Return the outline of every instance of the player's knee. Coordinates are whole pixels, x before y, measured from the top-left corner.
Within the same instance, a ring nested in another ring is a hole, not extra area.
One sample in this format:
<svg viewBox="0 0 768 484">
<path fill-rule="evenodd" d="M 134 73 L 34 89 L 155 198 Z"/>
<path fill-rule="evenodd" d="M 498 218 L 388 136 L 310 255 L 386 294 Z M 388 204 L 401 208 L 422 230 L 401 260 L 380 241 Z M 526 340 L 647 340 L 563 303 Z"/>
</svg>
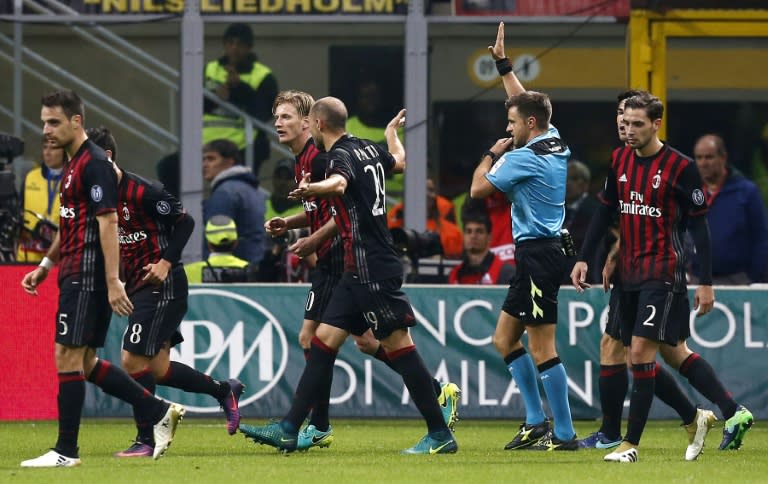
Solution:
<svg viewBox="0 0 768 484">
<path fill-rule="evenodd" d="M 311 345 L 311 341 L 314 334 L 307 331 L 301 330 L 298 338 L 300 347 L 305 350 L 309 349 Z"/>
<path fill-rule="evenodd" d="M 604 365 L 619 365 L 626 362 L 626 351 L 622 341 L 613 338 L 605 334 L 604 333 L 600 343 L 600 363 Z"/>
<path fill-rule="evenodd" d="M 85 352 L 85 348 L 81 347 L 73 347 L 60 344 L 56 344 L 55 349 L 55 356 L 57 371 L 62 372 L 80 371 L 84 368 L 83 364 Z"/>
<path fill-rule="evenodd" d="M 355 337 L 355 343 L 357 347 L 361 352 L 365 354 L 372 355 L 376 354 L 380 345 L 379 341 L 374 339 L 372 340 L 367 338 L 361 337 Z"/>
<path fill-rule="evenodd" d="M 492 338 L 492 341 L 497 351 L 502 357 L 506 356 L 516 349 L 522 348 L 522 345 L 519 340 L 514 338 L 510 335 L 498 332 L 495 332 Z"/>
<path fill-rule="evenodd" d="M 532 343 L 529 339 L 528 350 L 535 364 L 538 365 L 546 362 L 557 356 L 557 353 L 553 342 L 549 343 Z"/>
<path fill-rule="evenodd" d="M 682 364 L 692 353 L 684 342 L 674 347 L 667 345 L 662 345 L 659 350 L 660 355 L 668 365 L 678 370 Z"/>
</svg>

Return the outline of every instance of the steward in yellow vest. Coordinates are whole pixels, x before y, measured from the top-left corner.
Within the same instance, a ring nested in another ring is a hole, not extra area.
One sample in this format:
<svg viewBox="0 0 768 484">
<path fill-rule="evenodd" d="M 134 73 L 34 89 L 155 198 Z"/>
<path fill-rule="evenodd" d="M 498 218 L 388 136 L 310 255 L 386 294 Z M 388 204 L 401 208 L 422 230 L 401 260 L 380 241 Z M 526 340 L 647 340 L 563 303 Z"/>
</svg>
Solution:
<svg viewBox="0 0 768 484">
<path fill-rule="evenodd" d="M 208 62 L 205 68 L 205 88 L 214 93 L 220 98 L 262 121 L 269 122 L 272 117 L 271 108 L 278 91 L 277 82 L 270 68 L 259 62 L 257 56 L 252 52 L 253 42 L 253 32 L 248 25 L 235 23 L 229 26 L 224 35 L 224 55 L 218 59 Z M 213 101 L 205 99 L 202 140 L 204 144 L 216 139 L 228 139 L 237 145 L 243 151 L 247 143 L 243 119 L 226 111 Z M 254 148 L 254 173 L 258 175 L 258 168 L 261 162 L 269 156 L 269 141 L 267 135 L 261 135 L 255 129 Z"/>
<path fill-rule="evenodd" d="M 251 270 L 248 262 L 233 255 L 232 252 L 237 244 L 237 229 L 234 221 L 229 217 L 222 215 L 215 215 L 209 220 L 205 228 L 205 236 L 211 251 L 208 259 L 184 265 L 189 283 L 197 284 L 202 283 L 223 283 L 246 282 L 255 280 L 255 275 Z"/>
</svg>

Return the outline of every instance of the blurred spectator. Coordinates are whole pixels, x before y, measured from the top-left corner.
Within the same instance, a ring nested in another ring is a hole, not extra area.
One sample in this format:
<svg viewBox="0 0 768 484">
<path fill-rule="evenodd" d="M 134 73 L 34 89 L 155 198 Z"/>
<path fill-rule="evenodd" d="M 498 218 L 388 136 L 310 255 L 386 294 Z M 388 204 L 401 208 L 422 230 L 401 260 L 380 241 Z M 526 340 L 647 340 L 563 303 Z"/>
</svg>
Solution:
<svg viewBox="0 0 768 484">
<path fill-rule="evenodd" d="M 308 274 L 314 263 L 314 254 L 310 257 L 300 258 L 295 254 L 287 250 L 288 240 L 296 237 L 299 233 L 293 232 L 284 237 L 266 237 L 267 248 L 259 269 L 259 282 L 308 282 Z M 267 206 L 265 220 L 270 220 L 274 217 L 281 217 L 285 218 L 295 214 L 300 214 L 304 212 L 304 207 L 300 201 L 289 200 L 287 196 L 296 186 L 294 170 L 295 161 L 291 159 L 282 159 L 276 164 L 273 174 L 273 189 L 270 196 L 267 200 Z"/>
<path fill-rule="evenodd" d="M 464 219 L 464 232 L 463 237 L 464 253 L 462 262 L 450 272 L 448 282 L 452 284 L 507 284 L 514 275 L 516 267 L 503 261 L 490 250 L 491 232 L 492 227 L 490 221 L 487 217 L 473 213 L 467 213 Z"/>
<path fill-rule="evenodd" d="M 300 201 L 288 200 L 288 195 L 296 186 L 294 175 L 294 160 L 286 158 L 282 159 L 277 162 L 273 172 L 272 183 L 272 190 L 269 198 L 267 199 L 265 220 L 269 220 L 274 217 L 286 217 L 293 214 L 302 213 L 304 208 Z"/>
<path fill-rule="evenodd" d="M 189 283 L 222 283 L 245 282 L 252 281 L 252 277 L 248 261 L 236 257 L 233 253 L 238 244 L 238 237 L 236 224 L 231 218 L 223 215 L 213 215 L 205 226 L 205 238 L 211 253 L 205 260 L 187 264 L 184 267 Z"/>
<path fill-rule="evenodd" d="M 728 164 L 726 148 L 722 137 L 712 134 L 708 134 L 699 138 L 694 147 L 694 157 L 702 179 L 704 192 L 709 208 L 707 216 L 712 240 L 712 272 L 714 284 L 745 284 L 768 281 L 768 218 L 757 187 L 732 166 Z M 693 273 L 697 277 L 698 265 L 694 256 Z"/>
<path fill-rule="evenodd" d="M 66 157 L 63 148 L 53 148 L 50 142 L 43 140 L 42 153 L 42 164 L 28 172 L 25 178 L 21 193 L 22 200 L 24 223 L 16 257 L 17 262 L 40 262 L 45 255 L 58 229 L 59 217 L 59 189 Z"/>
<path fill-rule="evenodd" d="M 272 103 L 278 92 L 277 82 L 270 68 L 259 62 L 256 54 L 252 52 L 254 37 L 251 27 L 240 22 L 228 26 L 223 36 L 224 53 L 221 57 L 206 64 L 204 74 L 204 87 L 222 99 L 261 121 L 270 122 L 272 117 Z M 204 105 L 202 141 L 204 145 L 214 140 L 225 139 L 233 142 L 240 151 L 240 159 L 245 160 L 246 137 L 243 119 L 218 106 L 215 101 L 204 99 Z M 179 153 L 175 152 L 161 159 L 156 168 L 158 178 L 165 186 L 168 191 L 178 197 L 180 190 L 180 164 Z M 263 161 L 270 156 L 270 144 L 268 135 L 254 128 L 254 138 L 252 146 L 253 162 L 252 170 L 257 179 Z"/>
<path fill-rule="evenodd" d="M 253 50 L 254 36 L 250 26 L 240 23 L 234 23 L 227 28 L 223 37 L 224 55 L 208 63 L 205 68 L 205 88 L 214 93 L 220 98 L 264 122 L 269 122 L 272 117 L 271 107 L 278 91 L 277 82 L 270 68 L 260 62 Z M 241 156 L 245 159 L 244 149 L 247 142 L 242 119 L 217 106 L 215 102 L 206 99 L 204 103 L 203 134 L 203 144 L 207 143 L 215 139 L 227 139 L 235 143 L 241 151 Z M 269 157 L 270 149 L 268 136 L 256 130 L 253 145 L 254 164 L 252 168 L 254 174 L 258 177 L 260 167 L 263 160 Z"/>
<path fill-rule="evenodd" d="M 257 268 L 264 254 L 265 246 L 264 219 L 266 199 L 266 193 L 259 189 L 259 183 L 250 168 L 243 166 L 237 146 L 230 141 L 221 139 L 212 141 L 203 147 L 203 178 L 212 184 L 209 198 L 203 203 L 203 218 L 206 223 L 214 215 L 225 215 L 233 219 L 237 227 L 238 243 L 233 255 L 248 261 L 253 268 Z M 208 256 L 208 246 L 204 247 L 204 256 Z"/>
<path fill-rule="evenodd" d="M 512 233 L 511 218 L 511 204 L 504 194 L 500 192 L 495 193 L 484 199 L 472 199 L 468 197 L 468 193 L 465 192 L 454 199 L 454 203 L 458 212 L 461 216 L 460 221 L 471 215 L 478 215 L 486 217 L 491 221 L 491 235 L 490 250 L 505 262 L 515 265 L 515 244 Z"/>
<path fill-rule="evenodd" d="M 566 208 L 563 228 L 567 229 L 571 235 L 577 252 L 579 251 L 584 240 L 590 222 L 599 205 L 598 199 L 589 193 L 591 174 L 589 169 L 583 162 L 573 159 L 568 164 L 566 188 Z M 589 283 L 599 283 L 602 279 L 601 273 L 604 261 L 589 261 L 589 271 L 587 277 Z M 563 284 L 570 284 L 570 274 L 565 274 Z M 573 266 L 576 261 L 574 256 L 569 263 L 569 267 Z M 598 254 L 599 257 L 606 254 Z"/>
<path fill-rule="evenodd" d="M 426 229 L 439 234 L 444 257 L 457 259 L 462 257 L 462 236 L 461 231 L 455 223 L 455 212 L 453 204 L 450 200 L 437 194 L 436 188 L 433 180 L 428 178 L 426 182 L 426 194 L 427 218 Z M 389 210 L 387 217 L 389 228 L 404 228 L 404 203 L 399 203 Z"/>
<path fill-rule="evenodd" d="M 385 128 L 391 117 L 391 113 L 386 112 L 383 106 L 381 88 L 379 82 L 374 79 L 363 79 L 358 86 L 356 94 L 355 112 L 347 119 L 346 131 L 356 137 L 370 140 L 386 147 L 386 140 L 384 134 Z M 386 179 L 386 193 L 388 203 L 396 203 L 402 201 L 404 190 L 404 174 L 391 174 Z M 403 128 L 398 128 L 398 137 L 405 143 Z"/>
</svg>

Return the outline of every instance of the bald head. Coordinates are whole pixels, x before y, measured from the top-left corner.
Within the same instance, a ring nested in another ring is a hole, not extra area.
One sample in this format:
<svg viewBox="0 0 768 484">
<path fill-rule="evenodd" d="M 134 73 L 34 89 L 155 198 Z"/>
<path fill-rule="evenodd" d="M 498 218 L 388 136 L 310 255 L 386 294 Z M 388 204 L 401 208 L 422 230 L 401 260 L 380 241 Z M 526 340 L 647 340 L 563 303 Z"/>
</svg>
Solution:
<svg viewBox="0 0 768 484">
<path fill-rule="evenodd" d="M 699 138 L 694 147 L 694 157 L 702 180 L 709 185 L 715 186 L 720 184 L 727 174 L 727 153 L 723 139 L 719 136 L 714 134 L 707 134 Z"/>
<path fill-rule="evenodd" d="M 310 111 L 310 116 L 323 121 L 327 130 L 331 132 L 344 132 L 346 129 L 346 123 L 348 116 L 347 108 L 340 99 L 333 97 L 325 97 L 316 101 Z"/>
</svg>

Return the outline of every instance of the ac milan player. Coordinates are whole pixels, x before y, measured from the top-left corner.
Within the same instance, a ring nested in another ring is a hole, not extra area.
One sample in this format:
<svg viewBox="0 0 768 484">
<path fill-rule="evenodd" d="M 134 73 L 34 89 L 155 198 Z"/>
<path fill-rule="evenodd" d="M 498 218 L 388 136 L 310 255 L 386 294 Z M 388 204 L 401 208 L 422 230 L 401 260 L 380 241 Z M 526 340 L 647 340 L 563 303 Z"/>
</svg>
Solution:
<svg viewBox="0 0 768 484">
<path fill-rule="evenodd" d="M 92 382 L 109 394 L 115 396 L 140 409 L 141 420 L 137 420 L 138 425 L 152 426 L 155 443 L 153 457 L 158 458 L 167 450 L 185 410 L 182 406 L 157 399 L 121 369 L 96 356 L 96 348 L 103 346 L 111 317 L 110 308 L 122 316 L 127 316 L 134 310 L 119 278 L 119 257 L 117 209 L 117 179 L 104 151 L 88 139 L 84 130 L 84 106 L 78 94 L 64 89 L 42 97 L 41 120 L 46 141 L 64 149 L 69 159 L 65 166 L 60 191 L 60 231 L 39 267 L 24 276 L 22 284 L 25 291 L 34 295 L 54 264 L 59 260 L 59 306 L 56 323 L 56 363 L 59 382 L 58 405 L 59 436 L 54 448 L 40 457 L 22 462 L 21 467 L 72 467 L 81 463 L 77 446 L 81 412 L 85 396 L 85 380 Z"/>
<path fill-rule="evenodd" d="M 610 223 L 613 213 L 618 212 L 621 244 L 618 267 L 622 285 L 618 314 L 624 344 L 630 346 L 633 381 L 627 433 L 621 445 L 605 457 L 605 461 L 634 462 L 638 461 L 638 448 L 655 389 L 656 366 L 655 357 L 660 348 L 664 349 L 666 360 L 679 369 L 700 392 L 719 406 L 724 413 L 736 417 L 730 429 L 726 426 L 722 448 L 738 448 L 753 420 L 747 409 L 737 405 L 718 380 L 709 364 L 687 348 L 689 304 L 687 296 L 683 244 L 684 230 L 689 229 L 702 261 L 701 285 L 695 291 L 694 303 L 700 316 L 709 312 L 714 305 L 714 292 L 711 285 L 711 249 L 706 214 L 707 206 L 698 172 L 692 160 L 659 140 L 658 132 L 664 108 L 659 99 L 646 93 L 625 100 L 623 119 L 628 145 L 614 152 L 611 170 L 600 198 L 603 204 L 590 226 L 581 254 L 571 274 L 572 282 L 579 292 L 586 288 L 587 259 L 591 256 L 597 241 Z"/>
<path fill-rule="evenodd" d="M 619 239 L 612 246 L 602 271 L 603 287 L 607 293 L 613 281 L 609 304 L 608 320 L 600 342 L 600 362 L 599 389 L 601 410 L 603 415 L 600 428 L 579 442 L 580 446 L 586 448 L 612 449 L 622 444 L 621 429 L 621 421 L 625 399 L 629 383 L 627 368 L 632 365 L 621 337 L 620 309 L 621 291 L 620 278 L 614 272 L 618 257 Z M 702 451 L 707 434 L 717 419 L 711 410 L 698 409 L 682 391 L 679 385 L 670 372 L 663 366 L 657 364 L 655 371 L 655 396 L 674 409 L 682 419 L 684 428 L 688 435 L 688 444 L 685 454 L 685 459 L 690 461 L 698 458 Z M 626 145 L 627 137 L 623 122 L 624 106 L 627 99 L 637 95 L 648 95 L 646 91 L 628 90 L 618 94 L 617 117 L 617 128 L 620 141 Z M 670 357 L 662 346 L 660 353 L 666 358 Z M 675 363 L 675 355 L 671 355 L 670 365 Z"/>
<path fill-rule="evenodd" d="M 329 97 L 318 100 L 311 108 L 308 123 L 315 145 L 329 154 L 325 180 L 313 182 L 310 173 L 306 173 L 292 196 L 308 200 L 311 196 L 335 199 L 332 213 L 343 244 L 344 273 L 334 288 L 311 343 L 307 364 L 298 385 L 291 409 L 283 420 L 263 427 L 241 426 L 241 430 L 256 442 L 267 444 L 288 452 L 297 448 L 299 426 L 331 381 L 334 363 L 338 350 L 349 334 L 362 334 L 370 328 L 380 342 L 392 367 L 401 375 L 417 407 L 427 421 L 428 433 L 414 446 L 402 452 L 411 454 L 454 453 L 459 448 L 442 415 L 431 378 L 408 332 L 408 328 L 415 325 L 415 317 L 407 297 L 401 289 L 403 267 L 393 245 L 386 221 L 384 178 L 388 172 L 401 173 L 405 166 L 405 153 L 396 131 L 404 122 L 404 109 L 384 129 L 389 153 L 373 142 L 348 135 L 346 131 L 347 109 L 339 99 Z"/>
<path fill-rule="evenodd" d="M 343 272 L 343 247 L 332 216 L 332 199 L 314 196 L 307 196 L 301 199 L 306 212 L 285 218 L 277 217 L 265 222 L 265 230 L 274 237 L 283 236 L 287 230 L 309 226 L 313 236 L 300 239 L 289 248 L 302 257 L 311 257 L 313 253 L 317 255 L 316 267 L 310 278 L 312 283 L 307 299 L 305 314 L 299 336 L 299 342 L 305 353 L 305 358 L 309 357 L 311 342 L 320 323 L 321 317 L 330 300 L 332 291 L 340 279 Z M 283 91 L 276 97 L 273 108 L 276 128 L 280 142 L 289 147 L 296 157 L 295 174 L 297 182 L 309 174 L 311 182 L 318 182 L 324 179 L 327 166 L 327 154 L 316 147 L 309 130 L 309 113 L 314 101 L 311 95 L 300 91 Z M 331 387 L 329 383 L 317 399 L 308 425 L 299 433 L 297 448 L 302 450 L 315 446 L 326 447 L 334 440 L 328 413 Z M 433 384 L 447 424 L 452 428 L 458 419 L 457 405 L 460 392 L 457 386 L 451 383 L 440 384 L 433 378 Z M 358 349 L 379 359 L 395 370 L 381 344 L 366 325 L 361 325 L 362 334 L 352 334 Z"/>
<path fill-rule="evenodd" d="M 170 360 L 170 348 L 184 340 L 177 329 L 187 309 L 188 286 L 186 274 L 180 260 L 182 252 L 194 228 L 194 221 L 184 210 L 180 202 L 161 185 L 119 168 L 116 162 L 117 148 L 114 138 L 108 129 L 102 127 L 86 129 L 89 139 L 104 150 L 112 162 L 118 181 L 118 207 L 121 271 L 126 282 L 125 289 L 134 306 L 123 338 L 122 365 L 131 377 L 154 394 L 156 384 L 178 388 L 188 392 L 207 394 L 217 399 L 227 416 L 227 430 L 231 436 L 236 432 L 240 419 L 238 401 L 244 387 L 238 380 L 218 381 L 182 363 Z M 155 442 L 148 426 L 138 426 L 138 434 L 133 444 L 126 450 L 116 453 L 115 457 L 143 457 L 152 455 Z M 141 409 L 134 407 L 134 413 L 139 417 Z"/>
</svg>

